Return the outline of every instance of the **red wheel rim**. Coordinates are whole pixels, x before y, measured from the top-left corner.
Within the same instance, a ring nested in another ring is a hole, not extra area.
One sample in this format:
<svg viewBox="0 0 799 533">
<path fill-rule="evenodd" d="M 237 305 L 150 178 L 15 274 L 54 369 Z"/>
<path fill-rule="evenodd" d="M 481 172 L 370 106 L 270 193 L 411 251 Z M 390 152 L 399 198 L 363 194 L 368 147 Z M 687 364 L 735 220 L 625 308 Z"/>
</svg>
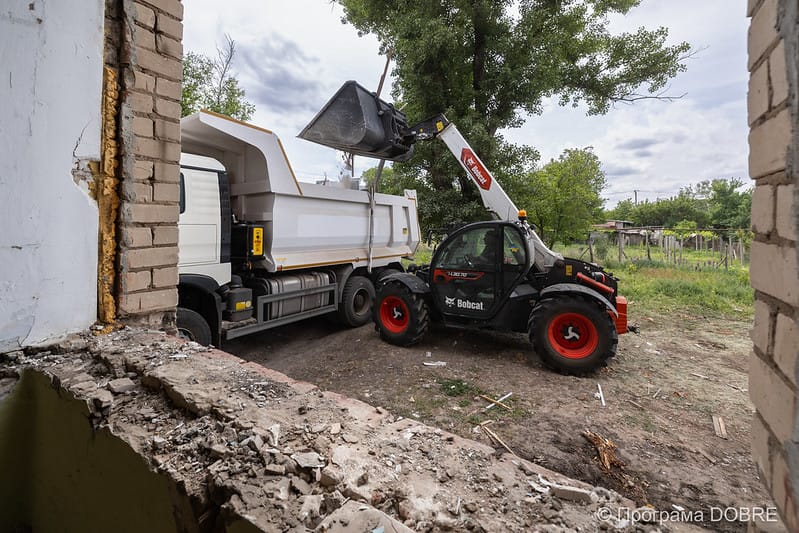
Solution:
<svg viewBox="0 0 799 533">
<path fill-rule="evenodd" d="M 394 296 L 388 296 L 381 301 L 380 310 L 380 319 L 383 326 L 386 330 L 392 333 L 397 334 L 404 332 L 407 328 L 409 324 L 409 313 L 407 305 L 401 298 Z"/>
<path fill-rule="evenodd" d="M 599 344 L 598 332 L 593 322 L 583 315 L 576 313 L 563 313 L 553 318 L 549 325 L 547 332 L 550 345 L 562 356 L 571 359 L 583 359 L 593 353 Z"/>
</svg>

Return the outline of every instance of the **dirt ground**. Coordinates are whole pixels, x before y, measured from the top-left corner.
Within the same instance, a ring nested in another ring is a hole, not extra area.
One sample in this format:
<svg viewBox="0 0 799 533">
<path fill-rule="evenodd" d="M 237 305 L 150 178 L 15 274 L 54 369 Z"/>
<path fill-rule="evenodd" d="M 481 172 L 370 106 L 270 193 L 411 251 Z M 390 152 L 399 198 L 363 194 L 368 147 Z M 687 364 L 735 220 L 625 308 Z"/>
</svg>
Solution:
<svg viewBox="0 0 799 533">
<path fill-rule="evenodd" d="M 591 377 L 562 376 L 544 368 L 535 355 L 528 360 L 529 342 L 524 335 L 433 328 L 421 343 L 408 349 L 382 343 L 372 325 L 350 330 L 325 319 L 310 320 L 226 343 L 224 350 L 307 382 L 386 408 L 395 414 L 418 420 L 493 445 L 476 425 L 492 419 L 490 427 L 517 455 L 582 481 L 615 489 L 641 504 L 649 503 L 662 510 L 685 509 L 711 516 L 712 508 L 773 506 L 760 482 L 750 454 L 750 423 L 753 411 L 748 395 L 749 322 L 680 315 L 668 317 L 636 317 L 642 333 L 621 336 L 618 354 L 608 368 Z M 582 434 L 587 429 L 613 442 L 621 465 L 608 474 L 599 467 L 595 448 Z M 717 531 L 744 531 L 744 522 L 707 522 L 701 525 Z M 486 412 L 487 401 L 480 394 L 497 398 L 512 393 L 504 403 L 511 409 L 496 406 Z M 712 416 L 722 417 L 729 438 L 715 436 Z M 602 407 L 596 391 L 599 383 L 607 406 Z"/>
</svg>

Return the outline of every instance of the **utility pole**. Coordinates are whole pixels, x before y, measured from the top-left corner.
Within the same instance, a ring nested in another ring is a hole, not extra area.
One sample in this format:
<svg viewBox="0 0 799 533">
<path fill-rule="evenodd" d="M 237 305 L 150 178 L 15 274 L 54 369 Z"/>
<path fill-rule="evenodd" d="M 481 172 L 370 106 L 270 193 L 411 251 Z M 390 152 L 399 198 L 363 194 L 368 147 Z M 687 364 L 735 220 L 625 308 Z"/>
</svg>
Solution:
<svg viewBox="0 0 799 533">
<path fill-rule="evenodd" d="M 636 205 L 637 207 L 638 202 L 637 198 L 638 190 L 634 190 L 634 205 Z"/>
</svg>

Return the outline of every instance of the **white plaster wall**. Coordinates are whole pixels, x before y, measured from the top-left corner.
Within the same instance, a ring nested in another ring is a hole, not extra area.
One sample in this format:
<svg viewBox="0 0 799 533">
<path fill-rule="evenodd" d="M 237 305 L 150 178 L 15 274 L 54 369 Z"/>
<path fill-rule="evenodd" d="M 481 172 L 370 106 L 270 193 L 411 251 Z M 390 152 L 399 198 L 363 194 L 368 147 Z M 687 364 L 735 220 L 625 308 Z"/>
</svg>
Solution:
<svg viewBox="0 0 799 533">
<path fill-rule="evenodd" d="M 77 160 L 99 159 L 100 143 L 104 10 L 103 0 L 66 1 L 62 0 L 3 0 L 0 4 L 0 190 L 0 352 L 35 344 L 86 328 L 96 320 L 97 237 L 98 227 L 96 203 L 88 196 L 86 183 L 73 178 L 72 168 Z"/>
</svg>

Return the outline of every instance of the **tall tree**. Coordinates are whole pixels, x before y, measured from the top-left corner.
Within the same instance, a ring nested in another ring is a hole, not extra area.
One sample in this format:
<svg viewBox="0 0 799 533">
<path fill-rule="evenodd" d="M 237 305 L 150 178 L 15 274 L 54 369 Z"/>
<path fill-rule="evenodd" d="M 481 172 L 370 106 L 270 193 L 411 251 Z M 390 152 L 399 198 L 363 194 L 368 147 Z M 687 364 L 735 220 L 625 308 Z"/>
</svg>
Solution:
<svg viewBox="0 0 799 533">
<path fill-rule="evenodd" d="M 537 226 L 537 231 L 546 244 L 551 248 L 557 242 L 563 242 L 577 238 L 584 238 L 592 223 L 597 222 L 601 218 L 603 201 L 600 194 L 605 185 L 605 176 L 601 169 L 599 160 L 590 148 L 567 150 L 557 160 L 552 160 L 540 170 L 529 175 L 522 183 L 514 184 L 512 188 L 523 202 L 519 205 L 527 207 L 529 219 Z"/>
<path fill-rule="evenodd" d="M 512 150 L 497 132 L 501 129 L 521 126 L 525 115 L 541 113 L 543 99 L 557 94 L 562 105 L 586 102 L 590 114 L 605 113 L 613 103 L 659 97 L 668 80 L 684 68 L 681 59 L 691 49 L 687 43 L 666 46 L 667 29 L 663 28 L 612 35 L 608 28 L 610 14 L 626 13 L 641 0 L 403 0 L 336 0 L 345 8 L 345 19 L 363 33 L 375 33 L 385 50 L 392 49 L 395 61 L 394 99 L 400 102 L 412 122 L 443 112 L 460 128 L 481 157 L 503 182 L 503 168 L 535 163 L 535 152 Z M 462 190 L 459 202 L 474 202 L 474 189 L 441 143 L 418 144 L 414 160 L 397 166 L 397 172 L 424 176 L 434 191 Z"/>
<path fill-rule="evenodd" d="M 255 109 L 254 105 L 245 100 L 245 91 L 239 85 L 238 80 L 231 70 L 232 65 L 235 54 L 235 41 L 225 34 L 225 46 L 217 49 L 217 56 L 213 58 L 189 51 L 185 54 L 183 62 L 182 116 L 186 116 L 201 109 L 205 109 L 233 117 L 240 120 L 248 120 L 253 114 Z"/>
</svg>

